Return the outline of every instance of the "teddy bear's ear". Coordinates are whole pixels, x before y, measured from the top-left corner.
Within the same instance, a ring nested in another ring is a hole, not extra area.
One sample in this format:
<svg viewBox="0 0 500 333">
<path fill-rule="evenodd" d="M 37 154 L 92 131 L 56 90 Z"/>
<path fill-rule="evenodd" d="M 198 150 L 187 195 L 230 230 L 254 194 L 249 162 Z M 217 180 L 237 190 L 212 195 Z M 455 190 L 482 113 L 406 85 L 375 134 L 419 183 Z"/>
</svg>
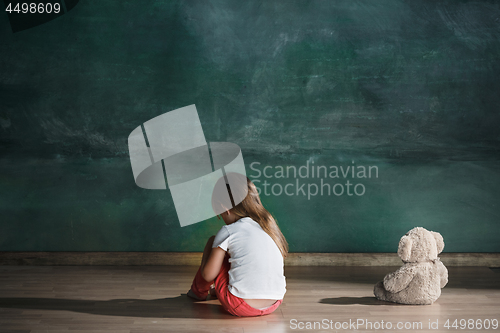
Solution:
<svg viewBox="0 0 500 333">
<path fill-rule="evenodd" d="M 412 245 L 413 242 L 410 236 L 404 235 L 400 240 L 398 248 L 398 254 L 400 258 L 404 261 L 409 261 L 411 257 Z"/>
<path fill-rule="evenodd" d="M 444 248 L 444 241 L 442 236 L 440 233 L 431 231 L 431 233 L 435 239 L 437 248 L 438 254 L 442 252 Z"/>
</svg>

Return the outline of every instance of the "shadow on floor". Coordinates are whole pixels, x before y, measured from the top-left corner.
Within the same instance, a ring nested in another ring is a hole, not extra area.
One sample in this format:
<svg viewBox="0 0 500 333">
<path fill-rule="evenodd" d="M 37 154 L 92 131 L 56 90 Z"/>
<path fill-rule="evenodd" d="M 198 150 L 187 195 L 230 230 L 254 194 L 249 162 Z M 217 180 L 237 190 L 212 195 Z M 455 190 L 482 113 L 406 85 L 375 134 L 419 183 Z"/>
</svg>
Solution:
<svg viewBox="0 0 500 333">
<path fill-rule="evenodd" d="M 0 308 L 30 309 L 43 310 L 58 310 L 110 316 L 140 317 L 153 318 L 193 318 L 204 319 L 208 318 L 213 319 L 232 319 L 237 318 L 224 311 L 221 305 L 207 302 L 196 302 L 187 297 L 185 293 L 176 297 L 149 300 L 135 299 L 88 300 L 47 298 L 0 298 Z"/>
<path fill-rule="evenodd" d="M 336 298 L 326 298 L 322 299 L 319 303 L 325 304 L 344 305 L 352 305 L 356 304 L 365 305 L 381 305 L 398 306 L 398 304 L 379 300 L 374 297 L 340 297 Z"/>
</svg>

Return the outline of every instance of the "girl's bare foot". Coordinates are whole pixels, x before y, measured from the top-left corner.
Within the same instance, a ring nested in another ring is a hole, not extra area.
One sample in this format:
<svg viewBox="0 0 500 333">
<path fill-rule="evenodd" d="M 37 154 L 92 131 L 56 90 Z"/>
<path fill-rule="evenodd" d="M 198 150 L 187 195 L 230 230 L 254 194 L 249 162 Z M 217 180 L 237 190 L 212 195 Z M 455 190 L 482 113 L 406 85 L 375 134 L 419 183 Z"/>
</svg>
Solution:
<svg viewBox="0 0 500 333">
<path fill-rule="evenodd" d="M 217 299 L 217 296 L 215 292 L 215 287 L 216 286 L 212 285 L 209 292 L 209 298 L 212 299 Z"/>
</svg>

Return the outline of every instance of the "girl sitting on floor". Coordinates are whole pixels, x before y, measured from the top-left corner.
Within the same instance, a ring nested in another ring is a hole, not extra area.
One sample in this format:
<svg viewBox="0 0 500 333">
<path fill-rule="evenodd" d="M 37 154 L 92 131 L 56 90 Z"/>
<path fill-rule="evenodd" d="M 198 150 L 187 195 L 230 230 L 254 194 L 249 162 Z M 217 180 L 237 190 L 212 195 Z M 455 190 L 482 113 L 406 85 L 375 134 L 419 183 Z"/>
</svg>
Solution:
<svg viewBox="0 0 500 333">
<path fill-rule="evenodd" d="M 201 265 L 187 295 L 197 300 L 206 300 L 209 292 L 216 296 L 225 310 L 234 316 L 259 316 L 273 313 L 282 302 L 286 289 L 283 261 L 288 252 L 288 244 L 272 215 L 263 207 L 255 185 L 245 176 L 235 173 L 229 173 L 217 181 L 212 198 L 212 205 L 216 213 L 225 210 L 220 215 L 226 224 L 216 235 L 209 238 L 204 249 Z M 217 192 L 221 194 L 221 189 L 230 195 L 232 203 L 234 198 L 245 198 L 231 209 L 226 208 Z M 210 289 L 213 283 L 215 288 Z"/>
</svg>

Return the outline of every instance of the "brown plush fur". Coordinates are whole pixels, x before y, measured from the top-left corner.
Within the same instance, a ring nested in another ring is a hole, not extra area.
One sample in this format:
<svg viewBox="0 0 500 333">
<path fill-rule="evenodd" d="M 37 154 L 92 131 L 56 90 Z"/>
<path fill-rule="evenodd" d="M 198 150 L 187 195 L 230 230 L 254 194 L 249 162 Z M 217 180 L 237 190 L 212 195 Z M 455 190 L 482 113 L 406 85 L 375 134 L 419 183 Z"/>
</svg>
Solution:
<svg viewBox="0 0 500 333">
<path fill-rule="evenodd" d="M 434 303 L 440 297 L 441 289 L 448 283 L 448 271 L 438 258 L 438 254 L 441 253 L 444 247 L 444 242 L 442 237 L 439 233 L 426 230 L 425 228 L 415 227 L 400 239 L 398 250 L 398 254 L 404 263 L 402 267 L 396 271 L 385 276 L 384 280 L 376 284 L 374 288 L 374 294 L 377 299 L 397 303 L 418 305 Z"/>
</svg>

